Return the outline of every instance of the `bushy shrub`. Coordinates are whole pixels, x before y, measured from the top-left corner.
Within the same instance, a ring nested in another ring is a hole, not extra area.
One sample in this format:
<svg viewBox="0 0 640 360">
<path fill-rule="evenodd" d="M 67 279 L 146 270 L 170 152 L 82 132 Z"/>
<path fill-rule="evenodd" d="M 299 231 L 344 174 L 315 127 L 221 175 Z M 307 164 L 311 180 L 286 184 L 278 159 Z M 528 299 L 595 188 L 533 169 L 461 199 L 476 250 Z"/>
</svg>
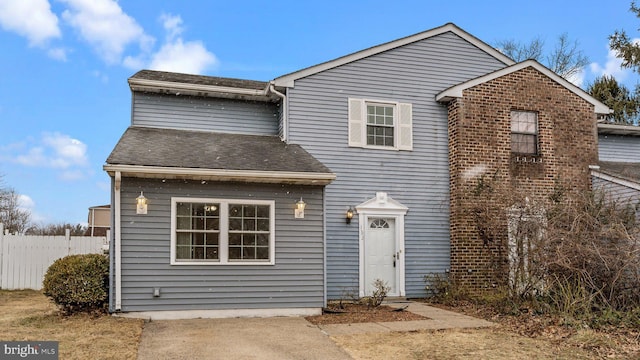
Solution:
<svg viewBox="0 0 640 360">
<path fill-rule="evenodd" d="M 43 292 L 55 302 L 65 314 L 71 314 L 79 312 L 105 311 L 108 303 L 108 283 L 109 265 L 108 260 L 104 255 L 92 254 L 72 255 L 56 260 L 48 269 L 43 282 Z"/>
<path fill-rule="evenodd" d="M 371 296 L 364 297 L 359 301 L 371 308 L 379 307 L 382 303 L 391 289 L 386 282 L 381 279 L 377 279 L 373 281 L 374 289 Z"/>
</svg>

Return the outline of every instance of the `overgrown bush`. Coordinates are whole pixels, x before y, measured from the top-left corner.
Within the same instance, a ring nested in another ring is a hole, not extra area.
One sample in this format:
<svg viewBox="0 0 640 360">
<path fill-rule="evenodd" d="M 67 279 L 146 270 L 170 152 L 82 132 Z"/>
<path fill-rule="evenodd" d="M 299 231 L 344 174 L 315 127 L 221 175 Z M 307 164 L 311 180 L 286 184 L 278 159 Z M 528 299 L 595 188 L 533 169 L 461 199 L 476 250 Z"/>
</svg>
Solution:
<svg viewBox="0 0 640 360">
<path fill-rule="evenodd" d="M 629 314 L 638 314 L 640 310 L 640 226 L 637 215 L 637 204 L 618 200 L 601 191 L 583 191 L 569 190 L 558 181 L 554 190 L 547 198 L 533 198 L 530 191 L 515 184 L 502 181 L 495 177 L 481 177 L 475 186 L 470 188 L 464 210 L 477 229 L 476 239 L 489 254 L 494 285 L 492 301 L 498 304 L 511 304 L 500 308 L 555 312 L 594 325 L 616 322 L 629 322 Z M 455 280 L 426 276 L 427 292 L 433 292 L 437 301 L 447 294 L 446 301 L 464 293 L 465 289 L 457 284 Z M 474 299 L 480 301 L 489 297 L 485 294 Z"/>
<path fill-rule="evenodd" d="M 91 254 L 72 255 L 56 260 L 48 269 L 43 280 L 43 292 L 55 302 L 65 314 L 70 314 L 81 312 L 105 311 L 108 304 L 108 282 L 109 266 L 108 259 L 103 255 Z"/>
</svg>

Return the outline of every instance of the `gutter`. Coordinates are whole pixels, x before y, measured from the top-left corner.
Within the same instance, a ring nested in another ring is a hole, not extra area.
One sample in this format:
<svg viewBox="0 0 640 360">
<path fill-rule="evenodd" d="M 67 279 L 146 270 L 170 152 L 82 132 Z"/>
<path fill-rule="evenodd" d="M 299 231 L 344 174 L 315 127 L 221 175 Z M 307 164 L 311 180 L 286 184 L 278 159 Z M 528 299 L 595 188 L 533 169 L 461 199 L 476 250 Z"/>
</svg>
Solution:
<svg viewBox="0 0 640 360">
<path fill-rule="evenodd" d="M 279 183 L 313 185 L 327 185 L 337 178 L 335 173 L 275 171 L 235 170 L 191 168 L 168 167 L 133 165 L 116 165 L 108 164 L 103 166 L 104 170 L 111 175 L 119 176 L 149 178 L 170 178 L 198 180 L 227 181 L 237 181 L 257 183 Z M 119 196 L 119 191 L 115 194 Z"/>
<path fill-rule="evenodd" d="M 131 88 L 136 91 L 145 90 L 159 91 L 184 92 L 203 94 L 214 93 L 225 93 L 252 96 L 266 96 L 268 93 L 268 87 L 261 90 L 211 85 L 191 84 L 166 81 L 131 78 L 128 81 Z"/>
</svg>

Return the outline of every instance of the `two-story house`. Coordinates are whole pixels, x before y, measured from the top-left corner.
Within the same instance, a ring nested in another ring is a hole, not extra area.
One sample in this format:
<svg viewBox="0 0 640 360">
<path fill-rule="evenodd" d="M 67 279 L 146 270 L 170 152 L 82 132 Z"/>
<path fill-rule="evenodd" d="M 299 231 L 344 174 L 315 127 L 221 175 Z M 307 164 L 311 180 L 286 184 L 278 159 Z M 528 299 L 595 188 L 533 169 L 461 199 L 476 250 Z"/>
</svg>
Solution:
<svg viewBox="0 0 640 360">
<path fill-rule="evenodd" d="M 474 237 L 467 215 L 461 208 L 465 201 L 464 189 L 479 173 L 496 173 L 531 189 L 532 196 L 546 196 L 560 177 L 572 188 L 590 187 L 590 166 L 597 165 L 596 115 L 610 112 L 607 107 L 533 60 L 517 63 L 451 23 L 440 27 L 376 46 L 264 82 L 141 70 L 129 79 L 132 95 L 132 120 L 104 167 L 112 179 L 111 311 L 142 313 L 156 318 L 317 314 L 328 299 L 371 294 L 374 279 L 383 279 L 390 288 L 389 296 L 425 297 L 425 274 L 448 272 L 470 286 L 484 286 L 487 261 Z"/>
</svg>

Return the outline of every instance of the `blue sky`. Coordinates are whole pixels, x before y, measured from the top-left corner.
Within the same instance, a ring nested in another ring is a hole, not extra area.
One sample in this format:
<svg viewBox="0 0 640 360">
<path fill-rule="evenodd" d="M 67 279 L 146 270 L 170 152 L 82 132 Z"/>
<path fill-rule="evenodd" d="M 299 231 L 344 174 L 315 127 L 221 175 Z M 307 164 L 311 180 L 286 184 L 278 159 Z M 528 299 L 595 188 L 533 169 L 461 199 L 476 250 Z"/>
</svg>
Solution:
<svg viewBox="0 0 640 360">
<path fill-rule="evenodd" d="M 102 169 L 105 160 L 121 135 L 130 123 L 130 93 L 126 79 L 142 68 L 259 80 L 265 80 L 372 46 L 452 22 L 491 45 L 506 38 L 526 42 L 539 35 L 550 49 L 559 34 L 566 32 L 577 41 L 592 63 L 584 69 L 580 80 L 585 84 L 604 73 L 613 75 L 629 87 L 634 87 L 638 78 L 633 72 L 619 69 L 619 63 L 609 51 L 607 37 L 617 29 L 626 29 L 630 36 L 637 37 L 640 21 L 629 10 L 629 1 L 496 1 L 332 1 L 175 1 L 51 0 L 0 0 L 0 117 L 0 174 L 4 174 L 4 183 L 21 194 L 22 205 L 31 211 L 36 223 L 85 223 L 88 207 L 109 203 L 109 179 Z"/>
</svg>

